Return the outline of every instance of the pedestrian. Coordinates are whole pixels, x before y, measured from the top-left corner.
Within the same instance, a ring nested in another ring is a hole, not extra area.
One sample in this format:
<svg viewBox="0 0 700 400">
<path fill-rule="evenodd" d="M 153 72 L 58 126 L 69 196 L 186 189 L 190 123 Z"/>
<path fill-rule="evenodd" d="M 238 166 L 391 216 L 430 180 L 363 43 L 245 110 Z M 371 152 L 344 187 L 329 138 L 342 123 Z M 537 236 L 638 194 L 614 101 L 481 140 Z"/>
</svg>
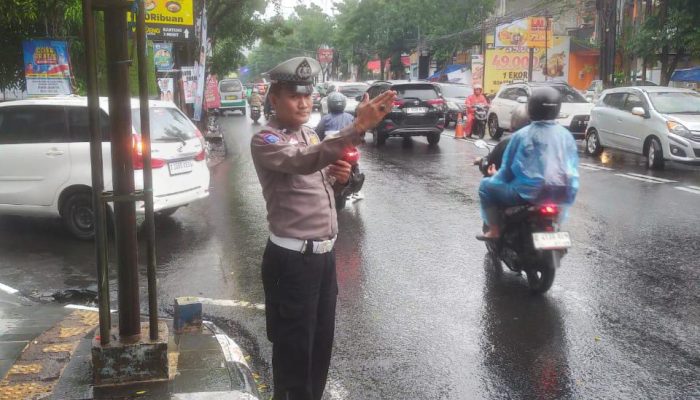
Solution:
<svg viewBox="0 0 700 400">
<path fill-rule="evenodd" d="M 262 278 L 265 295 L 267 335 L 273 346 L 272 355 L 274 399 L 320 400 L 325 387 L 333 343 L 337 289 L 334 246 L 338 231 L 334 197 L 348 181 L 351 166 L 340 159 L 346 147 L 360 144 L 361 134 L 377 125 L 391 109 L 395 96 L 394 92 L 388 91 L 370 101 L 366 95 L 359 107 L 353 124 L 341 130 L 337 136 L 321 141 L 313 130 L 302 125 L 308 121 L 312 108 L 313 79 L 321 69 L 318 61 L 307 57 L 298 57 L 283 62 L 267 73 L 272 83 L 268 96 L 276 113 L 272 121 L 252 137 L 251 152 L 266 204 L 270 234 L 262 260 Z"/>
</svg>

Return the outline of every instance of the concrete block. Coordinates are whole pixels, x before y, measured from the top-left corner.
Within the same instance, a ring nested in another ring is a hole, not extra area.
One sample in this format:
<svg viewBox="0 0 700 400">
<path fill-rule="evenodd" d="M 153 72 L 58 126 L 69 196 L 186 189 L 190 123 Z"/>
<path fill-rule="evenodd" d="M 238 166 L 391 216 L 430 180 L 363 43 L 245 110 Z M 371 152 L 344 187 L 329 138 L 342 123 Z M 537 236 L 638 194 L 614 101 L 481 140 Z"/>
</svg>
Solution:
<svg viewBox="0 0 700 400">
<path fill-rule="evenodd" d="M 202 302 L 196 297 L 179 297 L 175 299 L 175 307 L 174 328 L 176 333 L 181 333 L 194 330 L 196 331 L 201 330 L 202 324 Z"/>
<path fill-rule="evenodd" d="M 167 325 L 163 322 L 159 322 L 159 339 L 152 342 L 149 338 L 149 324 L 142 321 L 141 328 L 141 340 L 136 343 L 123 343 L 119 341 L 117 328 L 112 330 L 110 343 L 104 346 L 100 344 L 98 335 L 93 339 L 92 348 L 93 381 L 96 386 L 107 385 L 115 385 L 135 382 L 168 380 L 168 332 Z"/>
</svg>

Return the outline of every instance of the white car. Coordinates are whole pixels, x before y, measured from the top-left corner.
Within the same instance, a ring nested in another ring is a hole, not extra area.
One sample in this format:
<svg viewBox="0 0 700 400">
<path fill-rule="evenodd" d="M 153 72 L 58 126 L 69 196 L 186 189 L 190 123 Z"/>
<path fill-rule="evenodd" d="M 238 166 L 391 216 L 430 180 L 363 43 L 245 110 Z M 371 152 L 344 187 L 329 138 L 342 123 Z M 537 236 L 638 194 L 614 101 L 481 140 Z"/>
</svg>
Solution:
<svg viewBox="0 0 700 400">
<path fill-rule="evenodd" d="M 331 82 L 327 87 L 327 94 L 328 94 L 334 91 L 338 91 L 346 97 L 346 102 L 345 111 L 353 115 L 359 103 L 355 98 L 364 94 L 369 87 L 367 84 L 360 82 Z M 321 115 L 329 114 L 328 113 L 327 95 L 320 100 L 321 108 Z"/>
<path fill-rule="evenodd" d="M 7 214 L 27 216 L 60 216 L 68 230 L 77 238 L 88 239 L 94 236 L 91 188 L 91 171 L 87 99 L 83 97 L 57 97 L 0 103 L 0 215 Z M 163 215 L 171 215 L 180 207 L 208 196 L 210 175 L 206 162 L 206 152 L 201 134 L 185 115 L 170 102 L 150 101 L 150 109 L 154 202 L 154 210 Z M 112 190 L 112 167 L 107 98 L 100 100 L 105 190 Z M 137 190 L 143 188 L 143 160 L 141 152 L 139 101 L 132 100 L 134 176 Z M 137 213 L 144 214 L 144 203 L 138 202 Z"/>
<path fill-rule="evenodd" d="M 623 150 L 646 156 L 648 168 L 656 169 L 663 168 L 666 159 L 700 165 L 700 94 L 688 89 L 674 88 L 658 86 L 624 87 L 606 90 L 601 95 L 600 99 L 593 109 L 586 137 L 585 150 L 589 155 L 598 156 L 605 147 Z"/>
<path fill-rule="evenodd" d="M 576 139 L 580 139 L 584 137 L 593 104 L 587 101 L 581 94 L 566 83 L 550 81 L 552 82 L 531 82 L 507 84 L 502 85 L 492 102 L 489 111 L 488 120 L 489 134 L 495 139 L 499 138 L 505 130 L 511 130 L 511 116 L 520 103 L 526 103 L 533 88 L 545 86 L 553 87 L 561 93 L 562 103 L 560 113 L 556 121 L 570 131 Z"/>
</svg>

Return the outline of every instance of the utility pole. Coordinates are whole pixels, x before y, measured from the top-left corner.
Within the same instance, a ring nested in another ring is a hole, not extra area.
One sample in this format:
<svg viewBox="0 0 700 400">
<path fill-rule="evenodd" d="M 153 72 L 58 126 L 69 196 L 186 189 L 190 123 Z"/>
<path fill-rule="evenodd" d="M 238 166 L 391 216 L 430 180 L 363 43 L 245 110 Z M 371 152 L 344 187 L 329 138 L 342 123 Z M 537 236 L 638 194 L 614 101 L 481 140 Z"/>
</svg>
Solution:
<svg viewBox="0 0 700 400">
<path fill-rule="evenodd" d="M 599 68 L 600 78 L 605 88 L 613 87 L 613 77 L 615 65 L 615 58 L 616 52 L 615 43 L 617 31 L 617 0 L 596 0 L 596 6 L 599 17 L 600 25 L 599 33 L 600 41 L 600 57 Z"/>
<path fill-rule="evenodd" d="M 129 67 L 132 62 L 129 58 L 127 34 L 128 33 L 126 8 L 109 7 L 104 10 L 105 32 L 110 44 L 106 48 L 108 88 L 110 98 L 109 107 L 109 118 L 112 141 L 113 176 L 116 254 L 118 271 L 119 334 L 121 342 L 128 343 L 139 342 L 141 329 L 137 255 L 138 245 L 137 239 L 135 203 L 123 199 L 134 194 L 135 189 L 132 154 L 133 143 L 132 132 L 131 105 L 129 85 Z"/>
<path fill-rule="evenodd" d="M 662 48 L 660 60 L 661 62 L 661 86 L 668 86 L 668 76 L 670 76 L 669 70 L 669 47 L 666 41 Z M 659 23 L 662 30 L 659 34 L 664 35 L 667 21 L 668 11 L 668 0 L 660 0 L 659 5 Z"/>
</svg>

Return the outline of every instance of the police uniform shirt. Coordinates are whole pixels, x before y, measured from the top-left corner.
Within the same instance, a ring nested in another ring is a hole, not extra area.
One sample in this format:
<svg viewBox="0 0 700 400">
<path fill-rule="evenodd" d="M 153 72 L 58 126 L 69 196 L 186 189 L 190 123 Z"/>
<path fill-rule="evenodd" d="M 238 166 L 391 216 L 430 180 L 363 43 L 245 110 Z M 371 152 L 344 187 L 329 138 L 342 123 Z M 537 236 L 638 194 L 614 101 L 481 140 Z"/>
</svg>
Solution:
<svg viewBox="0 0 700 400">
<path fill-rule="evenodd" d="M 344 129 L 338 135 L 321 142 L 313 130 L 304 126 L 295 131 L 283 129 L 272 123 L 253 136 L 251 143 L 251 153 L 266 203 L 270 232 L 280 237 L 299 239 L 327 240 L 337 235 L 338 230 L 334 191 L 325 168 L 339 159 L 346 147 L 359 144 L 361 139 L 352 125 Z"/>
</svg>

